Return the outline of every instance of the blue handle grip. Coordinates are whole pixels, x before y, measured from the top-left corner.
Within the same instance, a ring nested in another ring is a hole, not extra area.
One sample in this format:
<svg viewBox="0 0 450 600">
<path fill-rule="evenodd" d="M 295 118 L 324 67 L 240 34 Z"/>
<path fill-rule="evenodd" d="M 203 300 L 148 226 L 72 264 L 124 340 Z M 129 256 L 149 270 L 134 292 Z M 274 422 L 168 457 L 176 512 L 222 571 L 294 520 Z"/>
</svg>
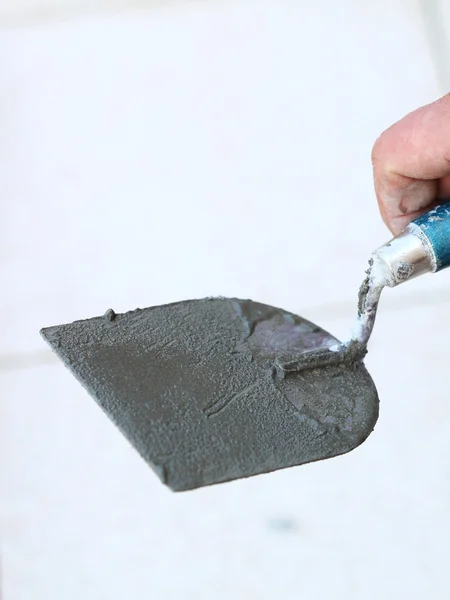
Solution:
<svg viewBox="0 0 450 600">
<path fill-rule="evenodd" d="M 436 272 L 441 270 L 450 266 L 450 202 L 447 202 L 424 214 L 413 221 L 411 225 L 415 226 L 420 229 L 419 235 L 424 241 L 428 242 L 430 248 L 434 254 L 436 262 Z"/>
</svg>

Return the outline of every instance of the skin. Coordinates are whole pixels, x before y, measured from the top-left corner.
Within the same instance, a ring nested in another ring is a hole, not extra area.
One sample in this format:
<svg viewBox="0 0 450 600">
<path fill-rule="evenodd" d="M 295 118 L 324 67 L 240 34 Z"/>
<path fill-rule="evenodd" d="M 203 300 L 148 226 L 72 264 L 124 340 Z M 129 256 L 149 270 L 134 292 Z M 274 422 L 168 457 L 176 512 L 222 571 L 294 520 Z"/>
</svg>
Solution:
<svg viewBox="0 0 450 600">
<path fill-rule="evenodd" d="M 444 199 L 450 200 L 450 93 L 435 102 L 412 112 L 383 132 L 374 145 L 372 156 L 375 189 L 380 212 L 384 222 L 394 235 L 400 233 L 410 221 L 431 208 Z"/>
</svg>

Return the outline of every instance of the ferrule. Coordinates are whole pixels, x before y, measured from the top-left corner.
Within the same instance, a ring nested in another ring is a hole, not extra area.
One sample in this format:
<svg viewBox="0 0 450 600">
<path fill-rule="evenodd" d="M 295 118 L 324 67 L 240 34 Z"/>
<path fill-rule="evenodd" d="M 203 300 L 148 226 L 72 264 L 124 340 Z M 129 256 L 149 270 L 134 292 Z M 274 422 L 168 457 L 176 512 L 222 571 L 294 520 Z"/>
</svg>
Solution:
<svg viewBox="0 0 450 600">
<path fill-rule="evenodd" d="M 404 231 L 390 241 L 379 248 L 373 254 L 373 259 L 380 262 L 384 267 L 386 278 L 385 285 L 392 287 L 423 274 L 437 272 L 450 266 L 450 201 L 426 213 L 413 221 L 406 227 Z"/>
</svg>

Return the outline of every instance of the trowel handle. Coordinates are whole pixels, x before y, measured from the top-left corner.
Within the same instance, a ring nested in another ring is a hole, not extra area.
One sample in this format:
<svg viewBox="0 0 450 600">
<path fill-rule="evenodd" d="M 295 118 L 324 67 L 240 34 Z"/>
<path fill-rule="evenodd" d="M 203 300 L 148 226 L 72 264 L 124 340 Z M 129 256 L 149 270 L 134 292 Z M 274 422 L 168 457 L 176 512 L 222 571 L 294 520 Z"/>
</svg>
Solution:
<svg viewBox="0 0 450 600">
<path fill-rule="evenodd" d="M 387 285 L 392 287 L 425 273 L 436 272 L 450 266 L 450 202 L 446 202 L 412 221 L 405 230 L 389 242 L 374 252 L 374 256 L 385 264 L 390 274 L 390 280 Z"/>
<path fill-rule="evenodd" d="M 427 245 L 427 250 L 431 253 L 434 267 L 433 272 L 439 271 L 450 266 L 450 202 L 447 202 L 424 214 L 413 221 L 407 228 L 415 235 L 422 238 L 423 243 Z"/>
</svg>

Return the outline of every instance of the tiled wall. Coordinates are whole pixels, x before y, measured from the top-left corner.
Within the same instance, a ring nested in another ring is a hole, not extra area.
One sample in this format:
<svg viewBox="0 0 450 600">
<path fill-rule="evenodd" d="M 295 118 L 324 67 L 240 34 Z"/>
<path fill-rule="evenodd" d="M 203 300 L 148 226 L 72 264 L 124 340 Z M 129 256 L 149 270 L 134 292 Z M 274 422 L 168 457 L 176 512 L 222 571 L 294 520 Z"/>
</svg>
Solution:
<svg viewBox="0 0 450 600">
<path fill-rule="evenodd" d="M 369 253 L 389 236 L 378 217 L 371 181 L 370 148 L 381 130 L 410 110 L 443 94 L 446 82 L 432 32 L 437 21 L 422 2 L 380 0 L 376 2 L 207 0 L 152 7 L 88 14 L 69 15 L 69 3 L 59 3 L 59 19 L 32 17 L 35 12 L 0 2 L 5 25 L 0 31 L 0 311 L 0 547 L 1 583 L 4 600 L 158 598 L 321 599 L 448 598 L 450 416 L 446 304 L 450 299 L 450 280 L 446 272 L 385 293 L 367 364 L 378 386 L 382 405 L 379 426 L 361 449 L 339 459 L 181 495 L 168 492 L 39 339 L 39 327 L 101 314 L 111 305 L 117 312 L 180 299 L 220 294 L 252 298 L 299 312 L 341 336 L 349 332 L 357 293 Z"/>
<path fill-rule="evenodd" d="M 79 17 L 83 18 L 89 15 L 99 15 L 133 9 L 152 9 L 156 7 L 169 5 L 179 2 L 183 4 L 192 0 L 0 0 L 0 27 L 5 27 L 29 25 L 35 26 L 45 22 L 57 21 Z M 209 0 L 197 0 L 201 2 Z"/>
</svg>

